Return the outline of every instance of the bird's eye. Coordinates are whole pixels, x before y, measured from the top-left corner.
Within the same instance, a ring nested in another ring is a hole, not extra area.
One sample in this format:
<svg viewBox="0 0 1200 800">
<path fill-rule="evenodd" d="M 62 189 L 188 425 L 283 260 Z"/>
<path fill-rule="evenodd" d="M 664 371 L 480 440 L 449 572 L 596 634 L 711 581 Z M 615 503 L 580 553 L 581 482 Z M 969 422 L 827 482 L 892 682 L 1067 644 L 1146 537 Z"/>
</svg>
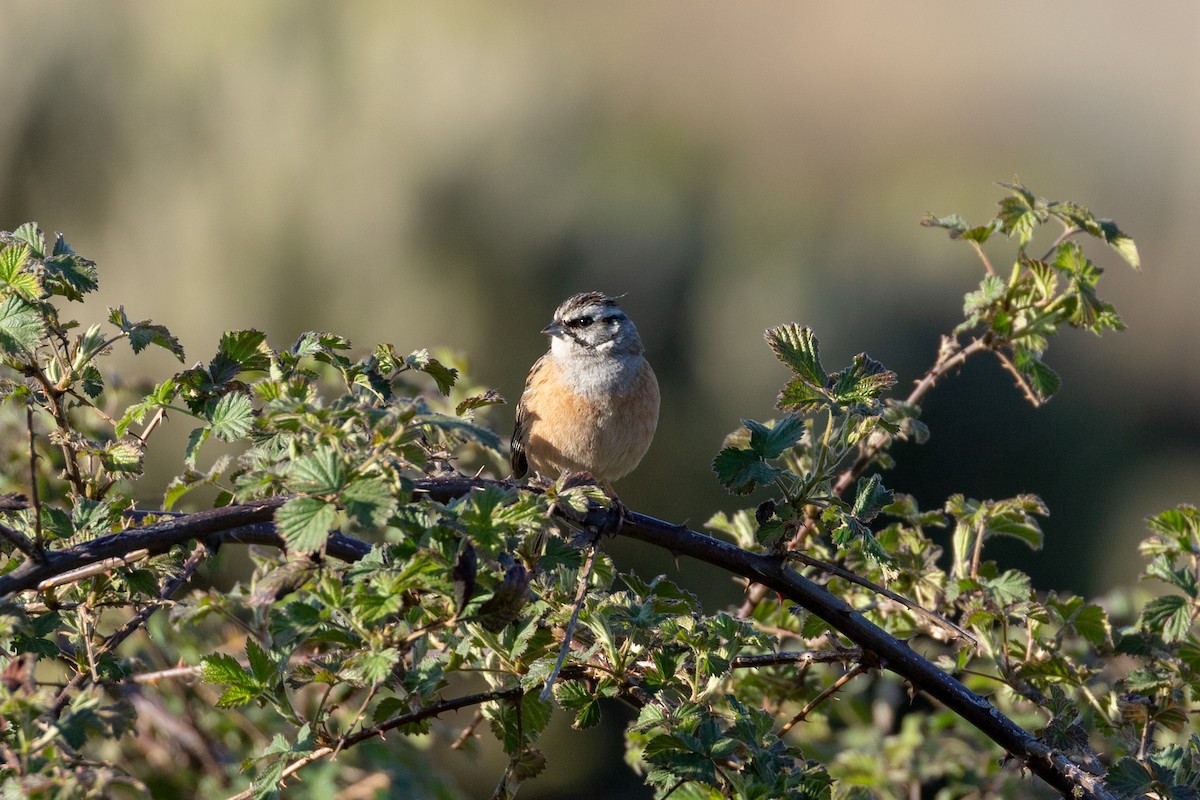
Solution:
<svg viewBox="0 0 1200 800">
<path fill-rule="evenodd" d="M 594 321 L 591 316 L 582 316 L 580 317 L 574 318 L 567 322 L 568 327 L 577 328 L 585 328 L 590 326 Z"/>
</svg>

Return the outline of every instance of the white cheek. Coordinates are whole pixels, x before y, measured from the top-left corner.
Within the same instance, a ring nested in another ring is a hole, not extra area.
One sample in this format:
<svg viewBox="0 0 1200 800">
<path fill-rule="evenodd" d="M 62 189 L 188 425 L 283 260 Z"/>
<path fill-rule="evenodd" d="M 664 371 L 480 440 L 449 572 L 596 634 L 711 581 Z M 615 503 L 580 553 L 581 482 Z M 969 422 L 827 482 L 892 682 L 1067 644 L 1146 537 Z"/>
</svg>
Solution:
<svg viewBox="0 0 1200 800">
<path fill-rule="evenodd" d="M 569 355 L 575 347 L 575 343 L 563 336 L 553 336 L 551 339 L 551 352 L 557 357 L 565 357 Z"/>
</svg>

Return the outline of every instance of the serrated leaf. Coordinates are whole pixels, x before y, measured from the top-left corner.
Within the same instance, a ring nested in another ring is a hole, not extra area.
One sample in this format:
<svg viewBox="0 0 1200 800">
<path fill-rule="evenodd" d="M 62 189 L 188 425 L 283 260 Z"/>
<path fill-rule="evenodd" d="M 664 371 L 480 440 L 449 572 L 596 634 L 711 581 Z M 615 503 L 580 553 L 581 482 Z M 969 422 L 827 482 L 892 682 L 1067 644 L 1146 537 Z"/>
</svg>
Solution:
<svg viewBox="0 0 1200 800">
<path fill-rule="evenodd" d="M 858 406 L 878 399 L 881 394 L 896 383 L 897 377 L 882 364 L 863 353 L 855 355 L 850 366 L 842 370 L 833 377 L 829 390 L 835 399 L 844 406 Z"/>
<path fill-rule="evenodd" d="M 246 650 L 251 673 L 256 684 L 261 686 L 269 683 L 274 676 L 275 668 L 268 655 L 252 636 L 246 639 Z"/>
<path fill-rule="evenodd" d="M 1104 609 L 1097 605 L 1089 604 L 1079 609 L 1072 618 L 1071 623 L 1077 632 L 1096 648 L 1102 648 L 1111 638 L 1111 627 L 1107 614 Z"/>
<path fill-rule="evenodd" d="M 95 291 L 98 287 L 98 277 L 95 263 L 72 253 L 60 253 L 47 258 L 43 262 L 45 288 L 53 294 L 61 296 L 71 301 L 82 301 L 85 294 Z"/>
<path fill-rule="evenodd" d="M 238 662 L 235 658 L 227 654 L 214 654 L 201 659 L 200 674 L 205 683 L 234 686 L 255 687 L 255 681 Z"/>
<path fill-rule="evenodd" d="M 985 587 L 998 606 L 1005 607 L 1030 598 L 1031 584 L 1028 576 L 1016 570 L 1010 570 L 992 579 L 983 581 Z"/>
<path fill-rule="evenodd" d="M 339 498 L 340 503 L 349 515 L 362 527 L 380 527 L 385 526 L 397 507 L 397 501 L 386 482 L 380 478 L 360 478 L 349 483 L 342 492 Z"/>
<path fill-rule="evenodd" d="M 27 245 L 30 253 L 34 258 L 41 259 L 45 257 L 45 237 L 36 222 L 26 222 L 12 232 L 12 239 L 18 243 Z"/>
<path fill-rule="evenodd" d="M 308 554 L 321 549 L 336 518 L 336 507 L 328 502 L 312 497 L 295 497 L 290 499 L 275 512 L 276 526 L 283 537 L 288 551 L 299 554 Z"/>
<path fill-rule="evenodd" d="M 253 701 L 261 695 L 262 690 L 256 687 L 238 686 L 228 686 L 219 697 L 215 704 L 217 708 L 227 709 L 240 707 Z"/>
<path fill-rule="evenodd" d="M 1196 599 L 1198 595 L 1197 575 L 1187 568 L 1174 569 L 1164 559 L 1156 559 L 1150 563 L 1145 571 L 1144 576 L 1154 578 L 1163 581 L 1183 591 L 1189 598 Z"/>
<path fill-rule="evenodd" d="M 489 389 L 482 394 L 469 397 L 459 402 L 456 406 L 455 411 L 456 415 L 461 416 L 470 411 L 489 406 L 503 404 L 507 402 L 503 396 L 495 389 Z"/>
<path fill-rule="evenodd" d="M 756 485 L 769 484 L 782 474 L 781 470 L 771 467 L 758 455 L 752 451 L 738 448 L 727 447 L 718 453 L 712 464 L 712 468 L 718 480 L 726 489 L 735 494 L 746 494 L 752 491 Z"/>
<path fill-rule="evenodd" d="M 804 433 L 804 420 L 795 415 L 789 415 L 769 426 L 747 419 L 741 420 L 750 432 L 749 448 L 763 458 L 768 460 L 777 458 L 785 451 L 797 443 Z"/>
<path fill-rule="evenodd" d="M 960 238 L 970 227 L 966 220 L 960 215 L 956 214 L 952 214 L 945 217 L 938 217 L 927 213 L 920 220 L 920 225 L 924 227 L 936 227 L 946 229 L 952 239 Z"/>
<path fill-rule="evenodd" d="M 265 371 L 269 369 L 271 352 L 265 344 L 266 335 L 262 331 L 250 330 L 228 331 L 223 334 L 219 344 L 216 359 L 223 359 L 237 366 L 237 371 Z"/>
<path fill-rule="evenodd" d="M 978 290 L 967 293 L 964 298 L 963 312 L 965 317 L 969 319 L 975 318 L 992 308 L 1004 296 L 1006 289 L 1004 282 L 999 277 L 989 274 L 982 279 Z"/>
<path fill-rule="evenodd" d="M 372 684 L 377 684 L 382 682 L 390 676 L 399 659 L 399 651 L 395 648 L 388 648 L 378 651 L 368 651 L 356 659 L 356 665 L 365 682 Z"/>
<path fill-rule="evenodd" d="M 110 472 L 129 474 L 140 474 L 142 470 L 144 454 L 144 445 L 136 441 L 128 440 L 118 440 L 107 445 L 101 453 L 101 460 L 104 468 Z"/>
<path fill-rule="evenodd" d="M 218 400 L 209 416 L 212 433 L 220 439 L 227 442 L 233 442 L 245 437 L 252 427 L 254 420 L 254 408 L 248 395 L 241 392 L 228 392 Z"/>
<path fill-rule="evenodd" d="M 765 338 L 778 359 L 787 366 L 797 377 L 810 386 L 821 387 L 825 384 L 826 374 L 819 358 L 819 343 L 811 328 L 802 327 L 795 323 L 784 325 L 768 329 L 765 333 Z"/>
<path fill-rule="evenodd" d="M 1151 788 L 1153 777 L 1147 768 L 1132 757 L 1124 756 L 1109 768 L 1105 776 L 1105 784 L 1107 788 L 1121 797 L 1135 797 L 1142 796 L 1145 791 Z"/>
<path fill-rule="evenodd" d="M 44 320 L 35 308 L 18 296 L 12 294 L 0 306 L 0 348 L 7 354 L 18 358 L 27 357 L 40 343 L 44 335 Z"/>
<path fill-rule="evenodd" d="M 200 447 L 205 443 L 211 434 L 211 428 L 206 427 L 193 429 L 189 434 L 187 443 L 185 447 L 184 460 L 185 465 L 190 468 L 194 468 L 196 463 Z"/>
<path fill-rule="evenodd" d="M 31 302 L 37 300 L 41 294 L 41 287 L 38 282 L 36 275 L 23 269 L 29 254 L 29 249 L 27 245 L 5 247 L 0 253 L 0 281 L 8 291 L 15 293 L 24 299 Z"/>
<path fill-rule="evenodd" d="M 458 374 L 457 370 L 446 366 L 431 356 L 427 350 L 417 350 L 405 358 L 405 363 L 411 368 L 424 372 L 434 379 L 441 394 L 447 395 L 457 380 Z"/>
<path fill-rule="evenodd" d="M 810 413 L 829 403 L 829 399 L 823 388 L 808 383 L 805 379 L 794 378 L 781 389 L 776 401 L 776 408 L 785 411 L 803 413 Z"/>
<path fill-rule="evenodd" d="M 1111 220 L 1100 220 L 1099 224 L 1106 242 L 1115 250 L 1135 269 L 1140 270 L 1140 257 L 1135 243 L 1133 239 L 1119 230 Z"/>
<path fill-rule="evenodd" d="M 873 474 L 868 478 L 860 478 L 857 485 L 856 497 L 853 508 L 854 516 L 866 524 L 874 520 L 881 510 L 892 502 L 893 495 L 892 491 L 884 487 L 878 474 Z"/>
<path fill-rule="evenodd" d="M 116 326 L 127 335 L 132 349 L 135 354 L 140 352 L 151 344 L 159 346 L 171 352 L 182 362 L 184 358 L 184 351 L 178 339 L 172 335 L 165 326 L 155 324 L 148 320 L 132 322 L 128 319 L 123 306 L 110 308 L 109 322 Z"/>
<path fill-rule="evenodd" d="M 1041 361 L 1040 357 L 1030 349 L 1023 347 L 1017 347 L 1014 351 L 1013 363 L 1026 382 L 1037 404 L 1043 403 L 1050 399 L 1060 388 L 1061 380 L 1057 373 Z"/>
<path fill-rule="evenodd" d="M 327 446 L 321 446 L 313 452 L 295 459 L 287 471 L 286 475 L 287 485 L 292 491 L 313 494 L 334 494 L 341 490 L 345 484 L 346 478 L 345 466 L 337 451 Z"/>
<path fill-rule="evenodd" d="M 1143 609 L 1139 619 L 1141 629 L 1156 633 L 1168 644 L 1180 641 L 1187 637 L 1192 627 L 1192 604 L 1182 595 L 1167 595 L 1150 600 Z"/>
</svg>

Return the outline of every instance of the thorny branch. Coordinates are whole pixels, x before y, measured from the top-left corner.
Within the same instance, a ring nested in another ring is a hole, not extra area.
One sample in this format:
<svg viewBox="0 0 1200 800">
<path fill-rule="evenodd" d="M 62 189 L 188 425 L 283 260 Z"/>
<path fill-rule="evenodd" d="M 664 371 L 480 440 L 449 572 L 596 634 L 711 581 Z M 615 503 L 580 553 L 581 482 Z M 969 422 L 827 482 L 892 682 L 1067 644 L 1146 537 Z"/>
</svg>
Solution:
<svg viewBox="0 0 1200 800">
<path fill-rule="evenodd" d="M 981 731 L 1056 790 L 1068 796 L 1106 800 L 1112 797 L 1099 778 L 1086 772 L 1018 726 L 985 699 L 873 623 L 839 597 L 790 568 L 784 556 L 751 552 L 711 536 L 628 510 L 615 520 L 611 511 L 597 506 L 587 516 L 587 524 L 656 546 L 678 556 L 690 556 L 767 587 L 823 619 L 861 649 L 861 665 L 893 671 Z M 48 555 L 45 563 L 29 560 L 0 580 L 0 601 L 34 587 L 51 575 L 140 549 L 159 554 L 192 538 L 210 542 L 239 541 L 283 547 L 283 540 L 269 522 L 275 510 L 287 500 L 284 496 L 241 505 L 213 509 L 105 537 Z M 439 705 L 396 718 L 346 737 L 343 748 L 410 722 L 505 695 L 489 693 Z M 447 478 L 417 481 L 416 491 L 444 503 L 482 487 L 502 485 L 485 479 Z M 326 553 L 349 562 L 364 557 L 370 549 L 369 543 L 331 532 Z M 289 767 L 288 776 L 307 763 L 334 752 L 324 747 Z"/>
</svg>

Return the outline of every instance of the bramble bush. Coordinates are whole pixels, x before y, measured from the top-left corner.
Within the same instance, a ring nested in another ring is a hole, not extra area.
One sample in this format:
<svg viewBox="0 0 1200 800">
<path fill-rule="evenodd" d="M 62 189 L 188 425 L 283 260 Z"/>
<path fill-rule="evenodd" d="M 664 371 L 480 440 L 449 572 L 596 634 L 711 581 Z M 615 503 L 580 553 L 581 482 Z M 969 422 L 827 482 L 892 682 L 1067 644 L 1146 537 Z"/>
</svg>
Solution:
<svg viewBox="0 0 1200 800">
<path fill-rule="evenodd" d="M 612 699 L 636 710 L 625 734 L 626 760 L 660 798 L 931 798 L 1044 796 L 1198 798 L 1200 745 L 1192 720 L 1200 667 L 1200 515 L 1190 506 L 1153 515 L 1140 553 L 1163 592 L 1139 607 L 1132 590 L 1098 601 L 1034 588 L 1026 575 L 988 559 L 988 544 L 1005 536 L 1038 548 L 1045 505 L 1034 495 L 982 500 L 957 495 L 928 510 L 885 481 L 893 442 L 926 438 L 919 406 L 941 378 L 976 354 L 992 354 L 1034 405 L 1048 400 L 1060 383 L 1044 356 L 1059 329 L 1120 330 L 1120 316 L 1096 293 L 1101 272 L 1080 243 L 1093 238 L 1139 268 L 1135 243 L 1112 223 L 1073 203 L 1045 201 L 1013 182 L 993 219 L 975 226 L 956 216 L 922 220 L 972 247 L 984 274 L 930 368 L 905 398 L 892 394 L 898 377 L 865 354 L 830 372 L 812 330 L 790 323 L 766 331 L 767 344 L 788 371 L 773 421 L 744 420 L 713 459 L 715 477 L 734 495 L 756 495 L 741 512 L 713 515 L 706 534 L 619 509 L 586 480 L 523 488 L 504 481 L 504 440 L 476 419 L 500 395 L 467 384 L 449 359 L 382 345 L 358 358 L 341 336 L 312 332 L 277 350 L 255 329 L 225 333 L 211 359 L 144 388 L 121 383 L 101 369 L 114 346 L 184 352 L 166 327 L 111 308 L 99 324 L 67 317 L 97 286 L 97 265 L 29 223 L 0 236 L 1 441 L 0 554 L 0 780 L 4 797 L 316 796 L 372 778 L 375 795 L 455 797 L 452 779 L 429 768 L 428 748 L 495 737 L 509 760 L 495 775 L 495 797 L 510 797 L 546 765 L 537 741 L 555 713 L 592 728 Z M 748 585 L 741 608 L 710 609 L 666 577 L 650 578 L 611 560 L 603 532 L 725 568 Z M 139 509 L 132 499 L 151 440 L 168 416 L 193 427 L 159 508 Z M 1006 271 L 995 268 L 981 245 L 1003 238 L 1016 252 Z M 1044 226 L 1057 237 L 1040 256 L 1029 249 Z M 452 727 L 439 716 L 462 709 L 474 715 Z M 212 508 L 185 514 L 175 509 L 202 497 Z"/>
</svg>

